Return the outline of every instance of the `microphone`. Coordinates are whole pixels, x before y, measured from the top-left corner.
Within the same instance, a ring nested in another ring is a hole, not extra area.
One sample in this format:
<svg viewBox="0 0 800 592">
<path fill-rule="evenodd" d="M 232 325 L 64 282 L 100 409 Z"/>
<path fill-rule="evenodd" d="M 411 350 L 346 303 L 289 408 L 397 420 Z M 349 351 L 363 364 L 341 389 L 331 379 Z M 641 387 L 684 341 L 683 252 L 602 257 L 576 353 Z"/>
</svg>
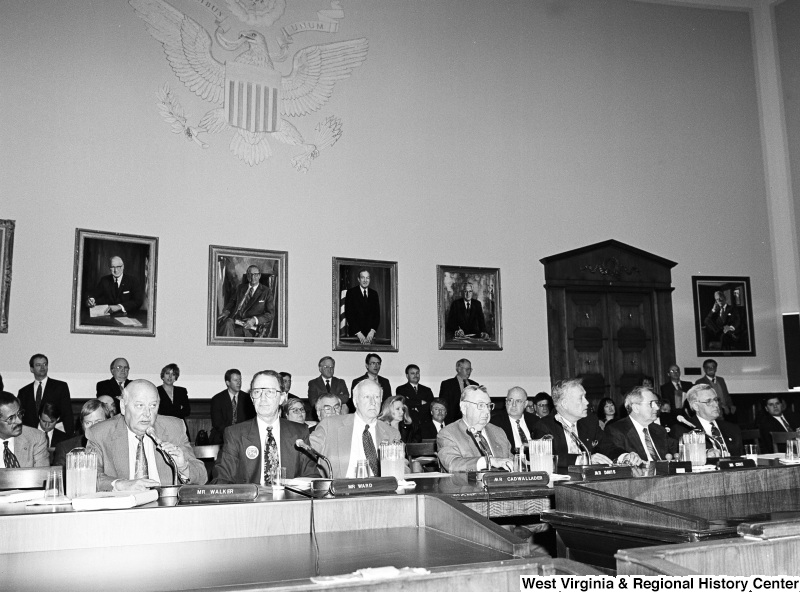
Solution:
<svg viewBox="0 0 800 592">
<path fill-rule="evenodd" d="M 161 454 L 167 464 L 173 470 L 173 485 L 178 485 L 179 476 L 179 472 L 174 460 L 170 454 L 163 448 L 163 442 L 155 433 L 154 428 L 151 426 L 146 429 L 145 434 L 152 439 L 157 449 Z"/>
<path fill-rule="evenodd" d="M 330 479 L 333 479 L 333 475 L 332 466 L 328 458 L 322 454 L 317 451 L 303 440 L 301 439 L 296 439 L 295 446 L 299 449 L 301 449 L 311 455 L 315 462 L 319 463 L 320 459 L 326 463 L 329 476 Z"/>
<path fill-rule="evenodd" d="M 489 451 L 482 446 L 478 436 L 478 433 L 474 426 L 470 426 L 468 429 L 468 433 L 469 433 L 478 449 L 484 457 L 486 462 L 486 470 L 489 471 L 491 470 L 491 459 Z"/>
<path fill-rule="evenodd" d="M 145 432 L 147 436 L 149 436 L 154 442 L 158 450 L 163 450 L 163 443 L 161 439 L 155 434 L 154 428 L 150 425 Z"/>
</svg>

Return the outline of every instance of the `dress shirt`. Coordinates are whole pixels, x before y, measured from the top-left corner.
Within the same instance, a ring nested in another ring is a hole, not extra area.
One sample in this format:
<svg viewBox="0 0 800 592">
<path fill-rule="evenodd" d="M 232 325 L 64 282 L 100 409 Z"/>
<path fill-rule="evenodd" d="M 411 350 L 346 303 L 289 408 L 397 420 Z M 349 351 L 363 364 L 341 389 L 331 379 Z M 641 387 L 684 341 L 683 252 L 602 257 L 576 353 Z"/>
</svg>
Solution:
<svg viewBox="0 0 800 592">
<path fill-rule="evenodd" d="M 434 420 L 432 420 L 433 423 L 436 429 L 437 433 L 438 434 L 444 426 L 444 423 L 442 422 L 438 422 Z"/>
<path fill-rule="evenodd" d="M 8 447 L 11 452 L 15 454 L 15 448 L 14 444 L 16 439 L 17 438 L 13 437 L 6 440 L 0 440 L 0 458 L 1 460 L 3 455 L 2 453 L 6 444 L 3 443 L 8 442 Z M 3 465 L 6 469 L 4 462 L 3 458 Z"/>
<path fill-rule="evenodd" d="M 153 441 L 149 436 L 145 435 L 143 438 L 144 450 L 148 465 L 148 475 L 150 479 L 160 482 L 156 461 L 156 450 Z M 133 479 L 136 473 L 136 459 L 138 444 L 139 441 L 135 433 L 128 428 L 127 430 L 129 450 L 129 475 L 128 479 Z"/>
<path fill-rule="evenodd" d="M 353 431 L 351 441 L 350 458 L 345 478 L 355 478 L 358 460 L 367 460 L 363 444 L 362 435 L 366 424 L 357 412 L 355 413 Z M 372 438 L 377 453 L 380 454 L 377 440 L 376 427 L 377 417 L 369 425 L 369 432 Z"/>
<path fill-rule="evenodd" d="M 715 421 L 713 422 L 709 422 L 698 415 L 697 418 L 702 426 L 705 433 L 710 437 L 712 436 L 712 427 L 716 427 L 717 431 L 719 428 Z M 725 440 L 720 431 L 720 437 L 721 443 L 723 450 L 723 454 L 730 455 Z M 712 447 L 716 450 L 718 446 L 714 445 Z"/>
<path fill-rule="evenodd" d="M 259 433 L 259 437 L 261 444 L 261 457 L 262 461 L 260 485 L 266 485 L 264 471 L 263 467 L 265 463 L 266 446 L 267 438 L 267 427 L 272 427 L 272 434 L 277 446 L 279 467 L 282 466 L 280 455 L 281 446 L 280 433 L 280 425 L 279 416 L 274 419 L 273 423 L 270 424 L 264 421 L 261 417 L 257 416 L 257 422 Z"/>
<path fill-rule="evenodd" d="M 647 429 L 649 435 L 649 427 L 636 421 L 631 415 L 630 418 L 642 445 L 647 455 L 647 460 L 652 461 L 660 460 L 657 458 L 652 458 L 649 452 L 647 444 L 643 432 L 643 430 Z M 650 434 L 650 442 L 655 450 L 655 444 L 652 438 L 652 434 Z"/>
<path fill-rule="evenodd" d="M 113 278 L 115 285 L 115 287 L 118 291 L 120 288 L 122 279 L 124 275 L 124 274 L 120 276 L 118 277 L 120 278 Z M 123 312 L 127 314 L 127 312 L 125 308 L 122 304 L 118 304 Z M 149 459 L 148 457 L 148 461 L 149 463 Z"/>
<path fill-rule="evenodd" d="M 48 447 L 52 447 L 52 438 L 54 430 L 54 429 L 49 430 L 51 431 L 45 431 L 42 426 L 40 422 L 37 428 L 37 429 L 45 434 L 46 437 L 48 442 Z"/>
<path fill-rule="evenodd" d="M 531 436 L 524 418 L 524 416 L 518 420 L 508 416 L 511 423 L 511 429 L 514 440 L 512 443 L 516 449 L 521 449 L 523 445 L 520 438 L 518 426 L 521 428 L 527 439 L 527 441 L 531 441 Z"/>
<path fill-rule="evenodd" d="M 571 423 L 558 413 L 556 413 L 555 420 L 561 424 L 565 430 L 565 434 L 568 447 L 568 454 L 583 454 L 584 452 L 575 441 L 576 438 L 579 439 L 576 424 Z M 575 438 L 569 436 L 569 432 L 573 434 Z"/>
</svg>

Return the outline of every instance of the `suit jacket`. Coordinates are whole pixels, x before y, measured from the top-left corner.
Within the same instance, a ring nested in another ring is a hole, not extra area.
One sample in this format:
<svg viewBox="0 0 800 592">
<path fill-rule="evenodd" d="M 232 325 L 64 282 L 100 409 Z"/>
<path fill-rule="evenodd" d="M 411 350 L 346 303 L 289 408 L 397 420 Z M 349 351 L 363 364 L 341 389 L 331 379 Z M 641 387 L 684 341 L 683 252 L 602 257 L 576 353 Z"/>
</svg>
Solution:
<svg viewBox="0 0 800 592">
<path fill-rule="evenodd" d="M 631 417 L 627 417 L 606 426 L 603 437 L 599 443 L 598 451 L 614 460 L 620 455 L 613 456 L 620 448 L 627 452 L 636 452 L 641 459 L 646 461 L 648 457 Z M 669 437 L 663 426 L 652 423 L 648 427 L 651 439 L 661 460 L 665 460 L 666 454 L 678 454 L 678 442 Z"/>
<path fill-rule="evenodd" d="M 733 406 L 732 399 L 730 395 L 724 378 L 717 376 L 715 377 L 716 385 L 712 384 L 709 378 L 705 375 L 696 381 L 695 380 L 695 385 L 700 384 L 707 384 L 713 387 L 718 394 L 720 401 L 720 406 L 724 414 Z"/>
<path fill-rule="evenodd" d="M 514 449 L 514 437 L 513 433 L 517 428 L 515 419 L 513 423 L 506 410 L 502 410 L 490 419 L 490 423 L 499 427 L 503 430 L 510 444 Z M 533 414 L 523 413 L 523 417 L 522 421 L 526 424 L 529 434 L 533 435 L 533 429 L 539 418 Z"/>
<path fill-rule="evenodd" d="M 360 331 L 365 337 L 372 328 L 377 332 L 380 324 L 380 306 L 378 293 L 375 290 L 368 288 L 368 297 L 364 299 L 360 285 L 349 288 L 346 293 L 345 302 L 345 314 L 348 330 L 348 336 L 355 336 Z"/>
<path fill-rule="evenodd" d="M 396 395 L 404 397 L 410 413 L 413 422 L 418 425 L 425 420 L 430 418 L 430 404 L 434 398 L 432 390 L 428 387 L 421 384 L 417 384 L 417 391 L 415 392 L 413 386 L 408 382 L 397 387 L 395 393 Z"/>
<path fill-rule="evenodd" d="M 782 423 L 775 417 L 765 412 L 760 418 L 757 424 L 760 434 L 760 449 L 762 454 L 773 452 L 773 446 L 771 432 L 785 432 L 786 430 Z M 783 413 L 784 418 L 789 424 L 793 431 L 800 427 L 800 417 L 788 410 Z M 779 452 L 785 452 L 785 443 L 779 446 Z"/>
<path fill-rule="evenodd" d="M 724 311 L 718 310 L 713 310 L 708 314 L 704 320 L 704 326 L 707 332 L 713 339 L 717 339 L 721 341 L 721 346 L 723 350 L 739 349 L 740 345 L 740 341 L 744 334 L 742 323 L 743 320 L 739 308 L 731 304 L 726 304 Z M 724 331 L 724 326 L 734 326 L 734 331 L 726 333 Z"/>
<path fill-rule="evenodd" d="M 328 394 L 324 379 L 321 375 L 316 378 L 308 381 L 308 392 L 307 396 L 309 404 L 315 409 L 316 403 L 319 397 Z M 339 398 L 343 406 L 347 405 L 350 398 L 350 393 L 344 380 L 335 376 L 330 379 L 331 393 Z M 316 410 L 313 415 L 316 417 Z"/>
<path fill-rule="evenodd" d="M 332 466 L 334 478 L 345 478 L 350 461 L 351 443 L 355 420 L 355 413 L 342 416 L 333 416 L 323 419 L 316 427 L 310 438 L 311 446 L 316 450 L 328 458 Z M 384 421 L 376 421 L 376 439 L 378 444 L 383 440 L 397 440 L 401 438 L 400 433 Z"/>
<path fill-rule="evenodd" d="M 265 444 L 261 440 L 258 427 L 258 420 L 255 418 L 249 421 L 232 426 L 225 430 L 224 443 L 214 468 L 212 483 L 247 483 L 260 484 L 264 470 L 263 449 Z M 309 441 L 309 431 L 305 425 L 279 418 L 280 426 L 280 435 L 279 450 L 281 466 L 286 468 L 287 478 L 306 477 L 319 477 L 316 466 L 310 456 L 295 447 L 296 440 Z M 258 455 L 251 459 L 247 454 L 248 449 L 252 452 L 254 448 Z"/>
<path fill-rule="evenodd" d="M 680 402 L 676 402 L 675 392 L 676 390 L 672 381 L 668 381 L 660 386 L 660 398 L 669 401 L 672 407 L 674 412 L 678 413 L 684 404 L 683 397 L 682 397 Z M 679 383 L 684 394 L 693 386 L 691 382 L 681 380 Z"/>
<path fill-rule="evenodd" d="M 39 420 L 39 413 L 41 406 L 48 402 L 53 404 L 59 409 L 66 434 L 70 436 L 74 433 L 74 421 L 70 393 L 68 383 L 48 377 L 42 396 L 40 406 L 36 408 L 35 397 L 35 381 L 21 388 L 18 393 L 21 408 L 24 412 L 23 425 L 33 428 L 37 428 Z"/>
<path fill-rule="evenodd" d="M 392 396 L 392 389 L 389 380 L 378 374 L 378 381 L 382 390 L 382 401 L 383 401 Z M 365 374 L 353 380 L 351 384 L 351 392 L 355 389 L 356 385 L 362 381 L 368 379 L 368 375 L 366 372 Z M 351 398 L 348 403 L 351 412 L 356 411 Z"/>
<path fill-rule="evenodd" d="M 223 435 L 227 428 L 233 424 L 233 410 L 229 392 L 227 388 L 212 397 L 210 407 L 212 427 L 209 437 L 209 444 L 223 445 L 224 440 Z M 241 390 L 237 395 L 237 423 L 242 423 L 256 417 L 255 409 L 249 394 Z"/>
<path fill-rule="evenodd" d="M 44 433 L 37 429 L 22 425 L 22 433 L 18 436 L 14 437 L 14 453 L 18 461 L 21 468 L 40 467 L 45 467 L 50 466 L 47 439 Z"/>
<path fill-rule="evenodd" d="M 483 456 L 475 442 L 467 431 L 467 425 L 461 420 L 444 427 L 437 436 L 437 455 L 444 470 L 450 472 L 464 472 L 477 470 L 477 463 Z M 483 430 L 483 435 L 488 441 L 495 458 L 511 458 L 511 446 L 502 429 L 491 424 L 487 424 Z"/>
<path fill-rule="evenodd" d="M 60 443 L 68 439 L 67 435 L 62 431 L 55 428 L 52 431 L 52 435 L 49 441 L 49 447 L 54 448 Z M 45 433 L 45 437 L 48 438 L 48 437 Z"/>
<path fill-rule="evenodd" d="M 575 464 L 577 455 L 568 452 L 567 436 L 561 423 L 555 420 L 556 412 L 552 412 L 548 415 L 539 419 L 534 426 L 533 435 L 534 439 L 539 439 L 548 434 L 553 438 L 552 446 L 554 455 L 558 455 L 558 466 L 563 468 Z M 599 420 L 595 414 L 591 413 L 577 422 L 578 437 L 592 454 L 599 452 L 598 448 L 604 433 L 599 424 Z M 626 451 L 621 448 L 608 446 L 607 450 L 611 455 L 611 461 L 615 459 Z M 607 424 L 607 429 L 614 424 Z M 602 453 L 608 456 L 610 454 Z"/>
<path fill-rule="evenodd" d="M 419 434 L 420 440 L 434 440 L 438 437 L 438 433 L 431 417 L 421 423 L 419 429 Z M 445 428 L 447 425 L 445 423 Z"/>
<path fill-rule="evenodd" d="M 128 429 L 123 416 L 119 415 L 90 427 L 86 434 L 87 440 L 87 449 L 95 452 L 98 456 L 98 474 L 97 483 L 98 491 L 111 491 L 114 479 L 130 479 L 129 447 L 128 442 Z M 153 426 L 156 434 L 161 441 L 169 442 L 181 448 L 188 465 L 185 475 L 189 477 L 189 484 L 205 484 L 208 478 L 207 471 L 202 461 L 196 458 L 187 437 L 184 423 L 179 419 L 167 416 L 158 416 Z M 171 467 L 165 462 L 160 453 L 156 451 L 156 463 L 159 477 L 162 485 L 172 485 L 173 476 Z"/>
<path fill-rule="evenodd" d="M 124 307 L 126 314 L 129 315 L 139 310 L 143 303 L 144 299 L 144 294 L 141 288 L 139 281 L 131 275 L 123 273 L 119 290 L 117 290 L 113 275 L 107 275 L 102 277 L 93 291 L 88 294 L 88 297 L 94 298 L 96 304 L 114 305 L 119 304 Z"/>
<path fill-rule="evenodd" d="M 486 333 L 486 328 L 484 316 L 481 303 L 475 298 L 471 299 L 469 313 L 466 309 L 465 300 L 462 298 L 452 302 L 448 315 L 446 326 L 448 333 L 455 333 L 459 328 L 467 335 L 474 334 L 479 338 L 481 333 Z"/>
<path fill-rule="evenodd" d="M 228 300 L 225 305 L 222 315 L 226 318 L 230 317 L 235 320 L 245 320 L 255 317 L 258 319 L 258 325 L 269 325 L 274 317 L 274 303 L 267 287 L 263 284 L 259 284 L 245 307 L 237 313 L 238 308 L 250 286 L 246 283 L 242 283 L 237 288 L 235 292 Z"/>
<path fill-rule="evenodd" d="M 85 448 L 87 445 L 87 440 L 85 435 L 78 435 L 74 437 L 63 441 L 56 445 L 55 448 L 53 466 L 61 466 L 64 470 L 63 474 L 66 476 L 66 458 L 68 453 L 73 449 L 79 447 Z"/>
<path fill-rule="evenodd" d="M 743 448 L 742 437 L 740 428 L 736 425 L 725 421 L 720 418 L 715 421 L 731 456 L 736 457 L 742 456 L 743 452 Z M 676 439 L 678 443 L 684 434 L 693 430 L 684 424 L 679 422 L 675 426 L 673 430 Z M 688 421 L 693 424 L 694 428 L 704 432 L 702 425 L 697 416 Z M 706 433 L 707 448 L 716 448 L 709 437 Z"/>
<path fill-rule="evenodd" d="M 442 381 L 440 387 L 439 394 L 439 398 L 443 399 L 447 405 L 448 410 L 445 419 L 446 424 L 453 423 L 461 418 L 460 403 L 461 391 L 460 380 L 458 376 Z M 478 383 L 472 380 L 468 380 L 469 385 L 478 385 Z"/>
<path fill-rule="evenodd" d="M 157 387 L 160 401 L 158 411 L 159 415 L 175 417 L 183 419 L 189 416 L 191 412 L 187 389 L 177 386 L 173 386 L 173 400 L 170 399 L 162 384 Z"/>
<path fill-rule="evenodd" d="M 96 387 L 96 397 L 103 395 L 107 395 L 113 398 L 119 397 L 122 393 L 116 380 L 113 377 L 109 379 L 97 382 Z M 127 386 L 132 380 L 126 379 L 123 385 Z"/>
</svg>

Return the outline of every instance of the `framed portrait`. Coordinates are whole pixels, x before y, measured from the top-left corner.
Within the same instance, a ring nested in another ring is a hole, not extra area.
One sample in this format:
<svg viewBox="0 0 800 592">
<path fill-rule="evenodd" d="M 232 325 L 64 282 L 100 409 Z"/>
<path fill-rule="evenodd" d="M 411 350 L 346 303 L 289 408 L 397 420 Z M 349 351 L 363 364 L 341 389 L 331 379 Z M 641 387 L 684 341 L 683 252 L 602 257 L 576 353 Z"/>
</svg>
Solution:
<svg viewBox="0 0 800 592">
<path fill-rule="evenodd" d="M 144 236 L 76 229 L 71 326 L 71 333 L 82 333 L 155 337 L 158 238 Z"/>
<path fill-rule="evenodd" d="M 10 297 L 10 290 L 12 274 L 12 265 L 13 243 L 15 224 L 15 220 L 0 220 L 0 327 L 0 333 L 8 333 L 8 316 Z"/>
<path fill-rule="evenodd" d="M 332 314 L 333 350 L 368 351 L 398 351 L 397 286 L 397 262 L 351 259 L 334 257 L 332 265 Z"/>
<path fill-rule="evenodd" d="M 756 356 L 752 303 L 749 277 L 699 276 L 692 276 L 697 352 L 698 358 L 709 355 L 722 356 Z"/>
<path fill-rule="evenodd" d="M 439 349 L 494 350 L 502 350 L 501 292 L 500 287 L 500 268 L 461 267 L 437 265 L 438 326 L 439 332 Z"/>
<path fill-rule="evenodd" d="M 209 250 L 209 283 L 207 345 L 225 345 L 279 347 L 287 347 L 287 275 L 288 253 L 284 251 L 260 250 L 210 245 Z"/>
</svg>

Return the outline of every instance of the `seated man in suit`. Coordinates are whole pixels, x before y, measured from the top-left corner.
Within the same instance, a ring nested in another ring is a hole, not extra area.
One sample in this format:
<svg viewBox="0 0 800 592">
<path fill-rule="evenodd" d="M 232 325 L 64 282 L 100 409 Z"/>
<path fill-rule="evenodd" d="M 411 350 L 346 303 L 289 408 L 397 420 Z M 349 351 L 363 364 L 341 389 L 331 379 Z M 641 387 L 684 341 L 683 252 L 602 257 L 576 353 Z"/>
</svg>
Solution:
<svg viewBox="0 0 800 592">
<path fill-rule="evenodd" d="M 124 262 L 119 256 L 112 256 L 109 261 L 110 275 L 102 276 L 95 288 L 87 295 L 86 304 L 89 308 L 99 305 L 106 305 L 105 314 L 114 315 L 131 315 L 140 309 L 144 301 L 144 294 L 138 280 L 130 274 L 124 274 Z"/>
<path fill-rule="evenodd" d="M 720 401 L 714 388 L 707 384 L 695 384 L 688 393 L 688 399 L 690 406 L 696 415 L 692 420 L 679 415 L 679 421 L 674 427 L 675 437 L 679 441 L 683 434 L 698 429 L 706 433 L 707 451 L 707 457 L 737 457 L 742 455 L 743 450 L 741 430 L 737 425 L 721 420 L 721 414 Z"/>
<path fill-rule="evenodd" d="M 773 453 L 773 444 L 771 432 L 793 432 L 800 428 L 800 418 L 793 412 L 783 410 L 783 403 L 780 397 L 776 396 L 770 396 L 762 399 L 762 404 L 764 411 L 757 424 L 760 432 L 760 439 L 761 453 Z M 785 444 L 778 444 L 779 452 L 785 452 Z"/>
<path fill-rule="evenodd" d="M 566 379 L 556 383 L 551 390 L 555 411 L 536 422 L 532 435 L 534 439 L 539 439 L 546 435 L 552 436 L 553 454 L 558 456 L 558 467 L 565 468 L 574 464 L 579 453 L 587 455 L 593 464 L 613 464 L 608 457 L 597 450 L 603 434 L 597 415 L 588 413 L 589 406 L 581 379 Z M 615 458 L 625 451 L 616 450 L 611 452 Z"/>
<path fill-rule="evenodd" d="M 430 419 L 421 422 L 419 432 L 421 440 L 436 439 L 441 429 L 445 427 L 445 418 L 447 414 L 447 404 L 440 398 L 434 398 L 430 405 L 430 411 L 431 415 Z"/>
<path fill-rule="evenodd" d="M 88 445 L 85 433 L 92 426 L 111 417 L 108 409 L 98 398 L 87 400 L 82 407 L 79 416 L 78 434 L 72 438 L 65 440 L 55 445 L 55 450 L 53 466 L 61 465 L 66 471 L 66 459 L 67 455 L 72 449 L 80 447 L 84 448 Z"/>
<path fill-rule="evenodd" d="M 69 438 L 64 432 L 54 427 L 61 422 L 60 413 L 59 409 L 52 403 L 49 402 L 42 405 L 37 428 L 44 433 L 48 441 L 48 447 L 53 448 L 58 444 Z"/>
<path fill-rule="evenodd" d="M 348 405 L 350 398 L 350 393 L 344 380 L 334 376 L 335 368 L 335 360 L 329 356 L 321 358 L 318 364 L 320 375 L 308 382 L 308 391 L 307 396 L 309 404 L 316 409 L 317 405 L 317 401 L 321 396 L 331 394 L 339 398 L 341 402 L 341 413 L 345 414 L 349 413 Z M 316 419 L 322 420 L 321 416 Z"/>
<path fill-rule="evenodd" d="M 18 398 L 10 393 L 0 391 L 0 454 L 2 458 L 0 462 L 0 468 L 14 468 L 45 467 L 49 466 L 49 457 L 47 439 L 42 432 L 23 424 L 21 407 Z"/>
<path fill-rule="evenodd" d="M 146 380 L 134 380 L 125 388 L 122 398 L 122 414 L 94 425 L 86 431 L 87 449 L 98 454 L 97 469 L 98 474 L 97 483 L 98 491 L 142 491 L 149 488 L 173 484 L 173 471 L 156 448 L 155 441 L 159 440 L 164 453 L 169 455 L 177 468 L 179 482 L 186 484 L 204 484 L 208 480 L 205 465 L 195 457 L 187 437 L 184 422 L 177 418 L 158 415 L 159 395 L 156 386 Z M 147 434 L 152 428 L 154 437 Z"/>
<path fill-rule="evenodd" d="M 658 418 L 661 402 L 653 391 L 643 386 L 636 386 L 625 396 L 624 405 L 628 413 L 627 417 L 606 425 L 599 447 L 600 452 L 620 462 L 637 466 L 644 461 L 671 460 L 678 451 L 678 442 L 669 437 L 665 429 L 654 421 Z M 619 457 L 618 453 L 621 448 L 626 453 Z"/>
<path fill-rule="evenodd" d="M 527 401 L 527 392 L 521 387 L 513 387 L 507 392 L 505 409 L 495 414 L 491 419 L 491 423 L 501 428 L 512 445 L 512 451 L 516 453 L 521 450 L 530 440 L 534 425 L 538 419 L 537 416 L 524 412 Z"/>
<path fill-rule="evenodd" d="M 430 417 L 430 404 L 434 398 L 432 391 L 429 387 L 420 384 L 420 370 L 418 366 L 414 364 L 410 364 L 406 367 L 405 372 L 408 382 L 397 387 L 395 395 L 404 397 L 413 423 L 418 426 Z"/>
<path fill-rule="evenodd" d="M 256 413 L 250 397 L 245 393 L 241 392 L 242 377 L 240 371 L 236 368 L 227 370 L 224 376 L 224 380 L 227 388 L 212 397 L 210 410 L 212 427 L 208 442 L 213 445 L 222 445 L 225 430 L 231 426 L 254 418 Z"/>
<path fill-rule="evenodd" d="M 472 368 L 471 362 L 464 357 L 456 362 L 456 376 L 441 382 L 438 397 L 446 403 L 448 410 L 446 421 L 449 424 L 454 422 L 461 417 L 460 405 L 461 395 L 464 389 L 471 385 L 477 386 L 478 383 L 470 379 Z"/>
<path fill-rule="evenodd" d="M 744 332 L 743 319 L 737 306 L 728 303 L 725 295 L 721 290 L 714 293 L 715 302 L 711 310 L 704 320 L 704 331 L 706 335 L 706 341 L 707 349 L 733 350 L 742 348 Z"/>
<path fill-rule="evenodd" d="M 382 401 L 392 396 L 391 386 L 389 380 L 379 375 L 382 363 L 381 357 L 376 353 L 369 353 L 365 359 L 366 374 L 352 380 L 351 386 L 351 390 L 354 391 L 356 386 L 362 381 L 369 380 L 379 384 L 382 392 Z M 353 406 L 353 401 L 349 401 L 348 404 Z M 354 407 L 349 410 L 354 412 Z"/>
<path fill-rule="evenodd" d="M 116 414 L 120 413 L 119 401 L 125 388 L 131 381 L 128 377 L 130 367 L 128 361 L 124 358 L 116 358 L 110 363 L 111 378 L 96 383 L 96 397 L 100 397 L 104 395 L 111 397 L 114 401 Z"/>
<path fill-rule="evenodd" d="M 248 282 L 240 284 L 227 300 L 222 311 L 217 319 L 217 335 L 223 336 L 251 337 L 257 335 L 259 328 L 265 329 L 271 324 L 274 314 L 274 303 L 268 287 L 260 283 L 261 273 L 257 266 L 252 265 L 247 268 L 246 275 Z"/>
<path fill-rule="evenodd" d="M 251 380 L 250 393 L 256 412 L 256 418 L 227 428 L 224 433 L 224 444 L 214 467 L 212 483 L 252 483 L 262 485 L 272 485 L 280 467 L 285 468 L 287 478 L 306 477 L 319 477 L 315 463 L 305 452 L 297 448 L 295 444 L 298 439 L 309 442 L 308 426 L 280 418 L 281 405 L 286 399 L 279 373 L 272 370 L 264 370 L 255 374 Z"/>
<path fill-rule="evenodd" d="M 444 470 L 450 472 L 482 471 L 497 468 L 511 470 L 511 446 L 502 429 L 489 423 L 490 415 L 494 406 L 485 387 L 481 386 L 469 386 L 462 392 L 460 404 L 462 416 L 460 420 L 448 425 L 440 431 L 437 437 L 437 455 Z"/>
<path fill-rule="evenodd" d="M 381 440 L 401 440 L 401 434 L 386 422 L 377 420 L 383 396 L 380 385 L 372 380 L 362 380 L 353 389 L 353 401 L 355 405 L 355 412 L 347 415 L 327 417 L 319 423 L 310 438 L 312 447 L 328 458 L 332 466 L 333 478 L 355 478 L 358 460 L 368 460 L 370 475 L 379 476 L 380 470 L 377 452 Z"/>
<path fill-rule="evenodd" d="M 318 397 L 315 409 L 319 422 L 328 417 L 341 415 L 344 408 L 340 399 L 331 393 Z"/>
<path fill-rule="evenodd" d="M 473 297 L 473 284 L 467 283 L 463 298 L 452 301 L 448 314 L 446 328 L 448 335 L 456 338 L 473 337 L 478 337 L 482 339 L 488 339 L 489 335 L 486 330 L 485 320 L 481 302 Z"/>
<path fill-rule="evenodd" d="M 57 408 L 62 431 L 69 436 L 74 432 L 73 415 L 69 388 L 66 382 L 61 381 L 48 377 L 49 361 L 46 355 L 38 353 L 30 357 L 29 366 L 35 380 L 18 391 L 18 396 L 24 416 L 23 423 L 29 427 L 36 428 L 40 413 L 45 403 L 51 403 Z"/>
</svg>

